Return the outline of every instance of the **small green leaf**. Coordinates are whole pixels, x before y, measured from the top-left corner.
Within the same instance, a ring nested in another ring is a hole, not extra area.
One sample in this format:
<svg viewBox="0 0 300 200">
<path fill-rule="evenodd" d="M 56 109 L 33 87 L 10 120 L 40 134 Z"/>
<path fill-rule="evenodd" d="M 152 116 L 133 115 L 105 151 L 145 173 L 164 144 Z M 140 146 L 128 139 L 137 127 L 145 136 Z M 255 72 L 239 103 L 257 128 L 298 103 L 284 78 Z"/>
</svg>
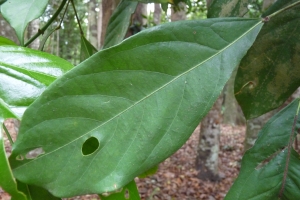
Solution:
<svg viewBox="0 0 300 200">
<path fill-rule="evenodd" d="M 10 159 L 16 177 L 23 182 L 44 187 L 56 196 L 62 197 L 90 193 L 100 194 L 104 192 L 111 192 L 123 187 L 134 178 L 166 159 L 184 144 L 201 120 L 210 109 L 220 94 L 231 74 L 255 39 L 262 25 L 261 20 L 237 18 L 217 18 L 205 20 L 185 21 L 170 23 L 145 30 L 129 38 L 118 45 L 99 52 L 83 62 L 48 87 L 44 92 L 26 111 L 23 118 L 17 140 L 14 145 L 14 149 Z M 86 156 L 82 154 L 83 145 L 91 138 L 96 138 L 99 142 L 99 146 Z M 29 151 L 36 148 L 42 148 L 45 153 L 37 158 L 28 160 L 16 160 L 18 156 L 26 155 Z"/>
<path fill-rule="evenodd" d="M 207 17 L 209 18 L 220 17 L 241 17 L 245 15 L 248 11 L 248 5 L 255 2 L 255 0 L 212 0 L 210 5 L 208 5 Z"/>
<path fill-rule="evenodd" d="M 21 45 L 24 45 L 24 32 L 26 27 L 29 22 L 41 16 L 44 12 L 48 3 L 48 0 L 7 0 L 7 2 L 1 6 L 1 12 L 3 16 L 9 23 L 14 29 L 19 40 Z"/>
<path fill-rule="evenodd" d="M 16 180 L 14 178 L 9 164 L 7 159 L 5 150 L 4 145 L 3 137 L 2 132 L 2 127 L 1 125 L 0 134 L 0 170 L 0 184 L 1 188 L 11 195 L 12 199 L 13 200 L 27 200 L 26 196 L 21 192 L 19 190 L 18 192 Z"/>
<path fill-rule="evenodd" d="M 7 38 L 3 37 L 0 36 L 0 46 L 5 45 L 16 45 L 14 42 Z"/>
<path fill-rule="evenodd" d="M 298 20 L 300 17 L 300 5 L 271 18 L 262 29 L 253 45 L 242 60 L 237 73 L 234 87 L 236 98 L 240 105 L 247 120 L 248 119 L 257 117 L 265 113 L 282 105 L 285 101 L 300 85 L 300 79 L 299 75 L 300 69 L 300 58 L 299 54 L 300 50 L 300 28 Z"/>
<path fill-rule="evenodd" d="M 225 199 L 231 200 L 235 199 L 244 200 L 255 199 L 260 200 L 272 200 L 277 199 L 281 189 L 284 178 L 285 168 L 287 160 L 289 139 L 292 130 L 294 118 L 299 104 L 299 99 L 297 99 L 271 118 L 259 133 L 258 138 L 253 147 L 244 154 L 242 161 L 242 165 L 240 173 L 227 195 Z M 292 149 L 289 162 L 286 181 L 282 199 L 285 200 L 298 199 L 300 196 L 300 178 L 299 174 L 300 168 L 300 163 L 299 154 L 293 149 Z M 299 119 L 297 122 L 295 130 L 299 130 L 300 126 Z"/>
<path fill-rule="evenodd" d="M 99 51 L 83 36 L 81 36 L 81 47 L 80 60 L 81 62 L 85 60 L 91 56 L 95 53 Z"/>
<path fill-rule="evenodd" d="M 123 189 L 119 192 L 114 193 L 106 195 L 103 194 L 98 196 L 102 197 L 101 198 L 101 200 L 140 200 L 140 198 L 138 190 L 136 184 L 134 180 L 132 180 L 132 181 L 122 188 Z"/>
<path fill-rule="evenodd" d="M 130 23 L 131 16 L 135 11 L 138 2 L 134 2 L 127 0 L 122 0 L 122 1 L 115 10 L 109 21 L 104 42 L 103 49 L 113 46 L 121 42 L 124 38 L 128 30 Z"/>
<path fill-rule="evenodd" d="M 72 68 L 72 65 L 68 62 L 58 57 L 42 52 L 23 47 L 13 46 L 0 46 L 0 118 L 0 122 L 9 117 L 20 118 L 27 107 L 58 77 L 62 75 L 67 71 Z"/>
</svg>

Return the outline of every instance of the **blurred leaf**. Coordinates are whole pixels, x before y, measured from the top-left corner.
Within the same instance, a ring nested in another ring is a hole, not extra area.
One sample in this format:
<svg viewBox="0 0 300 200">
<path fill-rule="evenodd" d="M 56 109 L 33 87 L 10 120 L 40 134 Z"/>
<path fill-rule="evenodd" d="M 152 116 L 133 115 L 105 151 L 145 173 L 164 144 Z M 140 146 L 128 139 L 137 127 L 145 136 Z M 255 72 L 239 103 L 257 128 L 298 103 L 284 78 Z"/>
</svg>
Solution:
<svg viewBox="0 0 300 200">
<path fill-rule="evenodd" d="M 156 173 L 158 169 L 158 165 L 157 165 L 153 167 L 143 173 L 138 176 L 140 178 L 145 178 Z"/>
<path fill-rule="evenodd" d="M 5 150 L 4 146 L 4 142 L 2 132 L 2 127 L 1 125 L 0 134 L 0 179 L 0 187 L 5 191 L 10 194 L 12 198 L 11 200 L 27 200 L 26 196 L 21 192 L 17 190 L 17 184 L 14 178 L 9 164 L 7 159 Z"/>
<path fill-rule="evenodd" d="M 132 181 L 125 186 L 124 186 L 120 192 L 113 193 L 108 195 L 99 195 L 101 198 L 101 200 L 140 200 L 140 198 L 138 190 L 136 184 L 134 180 L 132 180 Z"/>
<path fill-rule="evenodd" d="M 296 2 L 296 0 L 276 0 L 262 15 L 262 17 L 265 17 L 281 9 L 291 3 Z"/>
<path fill-rule="evenodd" d="M 131 16 L 135 11 L 138 2 L 134 2 L 127 0 L 122 0 L 122 1 L 115 10 L 110 19 L 109 22 L 106 33 L 103 49 L 113 46 L 121 42 L 124 38 L 128 30 L 128 28 L 131 22 Z"/>
<path fill-rule="evenodd" d="M 255 2 L 255 0 L 212 0 L 210 5 L 208 5 L 207 17 L 209 18 L 220 17 L 241 17 L 245 15 L 248 11 L 248 5 Z"/>
<path fill-rule="evenodd" d="M 3 37 L 0 36 L 0 46 L 5 45 L 16 45 L 14 42 L 7 38 Z"/>
<path fill-rule="evenodd" d="M 23 192 L 23 193 L 27 195 L 28 199 L 29 200 L 60 200 L 61 198 L 54 197 L 53 195 L 52 195 L 46 190 L 40 187 L 35 186 L 31 185 L 27 185 L 18 181 L 17 180 L 18 184 L 18 189 Z"/>
<path fill-rule="evenodd" d="M 288 152 L 287 148 L 289 141 L 294 119 L 299 102 L 299 98 L 271 118 L 259 133 L 258 138 L 253 147 L 246 152 L 242 160 L 242 165 L 240 173 L 227 195 L 225 199 L 231 200 L 235 199 L 244 200 L 255 199 L 260 200 L 271 200 L 278 199 L 283 180 L 285 167 L 286 165 Z M 282 198 L 284 200 L 298 199 L 300 195 L 300 178 L 299 174 L 300 168 L 300 163 L 299 154 L 292 149 L 289 161 L 288 173 Z M 300 127 L 299 119 L 297 120 L 296 129 L 297 131 Z"/>
<path fill-rule="evenodd" d="M 20 118 L 27 106 L 28 106 L 58 77 L 73 67 L 69 62 L 50 54 L 22 47 L 14 46 L 0 46 L 0 119 L 1 124 L 5 118 L 13 117 L 14 118 Z"/>
<path fill-rule="evenodd" d="M 173 0 L 130 0 L 133 1 L 144 3 L 173 3 Z"/>
<path fill-rule="evenodd" d="M 81 36 L 81 45 L 80 60 L 81 62 L 85 60 L 97 52 L 99 51 L 83 36 Z"/>
<path fill-rule="evenodd" d="M 25 112 L 18 137 L 10 160 L 16 177 L 25 183 L 43 186 L 55 195 L 60 197 L 91 193 L 100 194 L 104 192 L 111 192 L 123 187 L 136 177 L 164 160 L 182 146 L 217 99 L 231 74 L 255 39 L 262 25 L 261 20 L 236 18 L 218 18 L 209 20 L 185 21 L 170 23 L 145 30 L 129 38 L 118 45 L 99 52 L 80 64 L 51 85 Z M 16 160 L 17 156 L 26 155 L 31 149 L 42 148 L 45 153 L 37 158 L 28 160 Z"/>
<path fill-rule="evenodd" d="M 300 58 L 299 54 L 300 50 L 300 28 L 298 20 L 300 17 L 300 5 L 288 11 L 271 18 L 271 20 L 265 24 L 253 45 L 243 59 L 240 65 L 236 76 L 234 89 L 236 97 L 245 115 L 246 119 L 257 117 L 265 113 L 282 105 L 287 98 L 300 86 L 300 79 L 299 75 L 300 71 Z"/>
<path fill-rule="evenodd" d="M 41 16 L 44 12 L 48 3 L 48 0 L 25 0 L 27 1 L 21 0 L 7 0 L 7 2 L 1 6 L 1 12 L 3 16 L 9 23 L 14 29 L 19 40 L 21 45 L 24 45 L 24 32 L 29 22 Z"/>
</svg>

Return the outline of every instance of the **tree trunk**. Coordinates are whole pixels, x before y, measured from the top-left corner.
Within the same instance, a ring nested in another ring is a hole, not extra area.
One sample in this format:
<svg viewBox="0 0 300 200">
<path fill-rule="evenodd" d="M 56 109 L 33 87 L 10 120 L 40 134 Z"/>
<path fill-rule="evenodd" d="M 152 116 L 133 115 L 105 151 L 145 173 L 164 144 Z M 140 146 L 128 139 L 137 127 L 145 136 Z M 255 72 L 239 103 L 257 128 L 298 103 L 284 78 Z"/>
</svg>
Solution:
<svg viewBox="0 0 300 200">
<path fill-rule="evenodd" d="M 125 37 L 126 38 L 137 33 L 141 31 L 147 23 L 147 19 L 142 16 L 147 16 L 147 4 L 139 3 L 137 6 L 137 7 L 134 14 L 132 16 L 132 22 L 128 32 L 127 33 Z"/>
<path fill-rule="evenodd" d="M 89 41 L 94 47 L 98 48 L 97 30 L 97 24 L 98 26 L 97 17 L 96 9 L 97 7 L 97 1 L 95 0 L 90 0 L 88 6 L 88 13 L 89 11 L 88 20 L 88 37 L 87 37 Z"/>
<path fill-rule="evenodd" d="M 117 6 L 119 4 L 120 0 L 102 0 L 102 7 L 101 11 L 102 15 L 101 19 L 101 33 L 100 46 L 103 46 L 104 41 L 107 27 L 108 25 L 109 20 L 114 10 Z"/>
<path fill-rule="evenodd" d="M 17 44 L 19 44 L 18 39 L 15 32 L 14 31 L 11 27 L 2 16 L 0 12 L 0 35 L 13 41 Z"/>
<path fill-rule="evenodd" d="M 174 8 L 175 7 L 172 7 L 171 12 L 171 21 L 176 21 L 185 20 L 186 18 L 186 8 L 185 3 L 181 2 L 179 4 L 180 10 L 175 11 Z"/>
<path fill-rule="evenodd" d="M 235 78 L 237 71 L 237 67 L 236 70 L 234 70 L 223 91 L 224 95 L 224 99 L 223 106 L 224 104 L 223 121 L 224 124 L 235 125 L 245 125 L 245 121 L 246 122 L 242 112 L 235 98 L 234 91 L 234 84 Z"/>
<path fill-rule="evenodd" d="M 211 109 L 207 115 L 201 122 L 200 135 L 199 139 L 198 152 L 196 160 L 196 169 L 199 170 L 198 177 L 202 180 L 206 180 L 215 181 L 219 180 L 218 156 L 219 150 L 220 126 L 222 121 L 222 117 L 220 111 L 222 103 L 221 95 Z"/>
<path fill-rule="evenodd" d="M 31 21 L 28 26 L 27 33 L 28 33 L 27 36 L 28 39 L 32 38 L 38 31 L 39 30 L 39 26 L 40 20 L 38 19 L 34 19 L 36 20 Z M 34 49 L 38 49 L 40 44 L 40 40 L 39 37 L 37 38 L 30 44 L 29 45 L 30 48 Z"/>
<path fill-rule="evenodd" d="M 161 20 L 161 13 L 162 11 L 160 5 L 161 4 L 155 3 L 153 18 L 154 24 L 156 25 L 160 24 Z"/>
</svg>

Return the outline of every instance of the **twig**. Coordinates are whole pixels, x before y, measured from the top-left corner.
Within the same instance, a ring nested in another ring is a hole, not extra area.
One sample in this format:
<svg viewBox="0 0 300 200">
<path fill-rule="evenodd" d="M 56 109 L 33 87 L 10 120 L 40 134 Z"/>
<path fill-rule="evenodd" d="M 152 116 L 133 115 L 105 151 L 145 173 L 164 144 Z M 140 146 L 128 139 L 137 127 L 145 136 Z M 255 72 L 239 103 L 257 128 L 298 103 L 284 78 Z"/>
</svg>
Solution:
<svg viewBox="0 0 300 200">
<path fill-rule="evenodd" d="M 294 120 L 291 133 L 290 136 L 288 145 L 288 149 L 286 161 L 284 172 L 284 174 L 282 184 L 279 195 L 280 200 L 281 199 L 283 192 L 284 192 L 286 180 L 288 172 L 290 158 L 291 150 L 292 148 L 295 129 L 298 117 L 298 115 L 300 107 L 300 102 L 299 100 L 298 107 L 296 114 L 294 118 Z"/>
<path fill-rule="evenodd" d="M 33 42 L 36 38 L 43 34 L 46 30 L 52 23 L 57 17 L 65 5 L 68 0 L 63 0 L 58 9 L 49 20 L 45 25 L 45 26 L 38 30 L 38 32 L 31 38 L 26 42 L 24 46 L 26 47 L 27 46 Z"/>
<path fill-rule="evenodd" d="M 77 13 L 73 0 L 70 0 L 74 11 L 75 12 L 75 16 L 77 20 L 77 22 L 79 26 L 81 36 L 85 36 L 84 35 L 80 22 L 79 18 L 77 14 Z"/>
<path fill-rule="evenodd" d="M 279 10 L 269 15 L 262 19 L 263 22 L 268 22 L 270 19 L 271 18 L 276 15 L 281 13 L 282 12 L 283 12 L 296 6 L 300 4 L 300 1 L 296 1 L 298 2 L 295 2 L 291 4 L 286 7 Z"/>
</svg>

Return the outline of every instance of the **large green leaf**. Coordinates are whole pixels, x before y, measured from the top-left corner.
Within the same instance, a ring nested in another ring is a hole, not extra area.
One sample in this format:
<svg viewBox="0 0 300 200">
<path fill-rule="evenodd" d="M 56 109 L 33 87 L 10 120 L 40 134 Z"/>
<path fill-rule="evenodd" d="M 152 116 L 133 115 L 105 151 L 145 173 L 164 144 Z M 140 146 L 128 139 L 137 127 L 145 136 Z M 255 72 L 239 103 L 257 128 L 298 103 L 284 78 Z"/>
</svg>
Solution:
<svg viewBox="0 0 300 200">
<path fill-rule="evenodd" d="M 48 0 L 7 0 L 1 7 L 1 12 L 3 16 L 9 23 L 14 29 L 19 40 L 21 45 L 24 45 L 24 32 L 26 27 L 29 22 L 41 16 L 44 12 L 48 3 Z"/>
<path fill-rule="evenodd" d="M 265 25 L 259 34 L 255 42 L 241 62 L 236 77 L 234 89 L 235 91 L 236 97 L 247 119 L 256 117 L 278 107 L 299 87 L 300 83 L 299 72 L 300 74 L 300 58 L 299 54 L 300 50 L 300 28 L 298 20 L 300 17 L 300 6 L 298 6 L 274 17 Z"/>
<path fill-rule="evenodd" d="M 284 109 L 271 118 L 259 133 L 258 138 L 254 146 L 246 152 L 242 160 L 242 167 L 239 176 L 225 198 L 229 200 L 235 199 L 244 200 L 254 199 L 259 200 L 272 200 L 277 199 L 281 189 L 284 178 L 284 175 L 288 152 L 287 147 L 289 143 L 289 138 L 292 130 L 294 118 L 299 102 L 299 98 Z M 286 174 L 286 179 L 284 191 L 281 198 L 284 200 L 298 199 L 300 196 L 300 178 L 299 174 L 300 168 L 300 163 L 299 154 L 292 149 L 289 161 L 288 170 Z M 297 131 L 300 127 L 299 119 L 297 120 L 296 129 Z"/>
<path fill-rule="evenodd" d="M 4 46 L 0 46 L 0 118 L 0 122 L 2 122 L 4 118 L 14 117 L 15 118 L 20 118 L 27 106 L 29 106 L 45 89 L 48 86 L 58 77 L 73 67 L 69 62 L 68 62 L 58 57 L 42 52 L 22 47 L 14 46 Z"/>
<path fill-rule="evenodd" d="M 10 194 L 12 198 L 12 200 L 27 200 L 26 196 L 17 189 L 17 185 L 16 181 L 13 176 L 7 159 L 3 141 L 2 129 L 2 125 L 1 127 L 0 132 L 0 187 Z"/>
<path fill-rule="evenodd" d="M 121 42 L 124 38 L 128 30 L 131 20 L 131 16 L 135 11 L 138 2 L 134 2 L 127 0 L 122 0 L 122 1 L 115 10 L 109 21 L 104 42 L 103 49 L 117 44 Z"/>
<path fill-rule="evenodd" d="M 118 45 L 99 52 L 94 55 L 73 69 L 47 88 L 45 92 L 26 110 L 20 129 L 19 135 L 10 158 L 14 174 L 18 179 L 27 183 L 43 186 L 55 195 L 61 197 L 89 193 L 100 193 L 113 191 L 124 186 L 135 177 L 158 164 L 172 154 L 184 144 L 200 121 L 204 117 L 220 94 L 229 77 L 255 39 L 262 25 L 261 20 L 234 18 L 220 19 L 215 19 L 169 23 L 145 30 Z M 45 153 L 33 159 L 15 159 L 21 156 L 25 157 L 28 152 L 37 148 L 42 148 Z"/>
<path fill-rule="evenodd" d="M 210 5 L 208 5 L 208 11 L 207 16 L 208 18 L 219 17 L 241 17 L 245 15 L 248 11 L 248 5 L 256 1 L 254 0 L 212 0 Z"/>
</svg>

